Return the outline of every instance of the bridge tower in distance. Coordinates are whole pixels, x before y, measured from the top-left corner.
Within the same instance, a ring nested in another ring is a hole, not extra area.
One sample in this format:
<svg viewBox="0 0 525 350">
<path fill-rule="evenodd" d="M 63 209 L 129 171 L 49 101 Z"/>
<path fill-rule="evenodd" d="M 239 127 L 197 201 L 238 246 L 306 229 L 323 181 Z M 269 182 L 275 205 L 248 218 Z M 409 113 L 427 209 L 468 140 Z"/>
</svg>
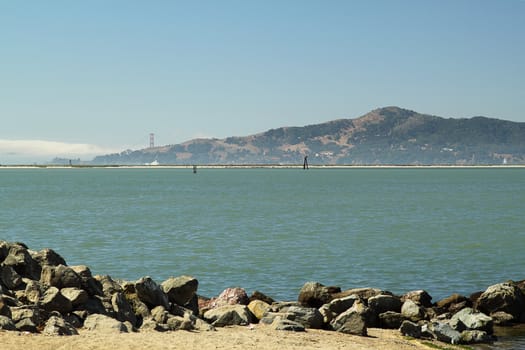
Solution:
<svg viewBox="0 0 525 350">
<path fill-rule="evenodd" d="M 150 148 L 154 148 L 154 133 L 150 133 L 149 136 L 149 146 Z"/>
</svg>

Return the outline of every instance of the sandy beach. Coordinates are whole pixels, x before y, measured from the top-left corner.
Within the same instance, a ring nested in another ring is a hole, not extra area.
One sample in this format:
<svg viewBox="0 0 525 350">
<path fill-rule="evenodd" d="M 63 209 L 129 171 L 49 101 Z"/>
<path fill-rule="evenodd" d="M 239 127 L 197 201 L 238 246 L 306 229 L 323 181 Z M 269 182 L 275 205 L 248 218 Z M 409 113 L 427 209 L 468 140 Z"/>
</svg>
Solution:
<svg viewBox="0 0 525 350">
<path fill-rule="evenodd" d="M 337 332 L 310 329 L 305 332 L 299 332 L 277 331 L 263 325 L 253 325 L 248 327 L 240 326 L 221 328 L 211 332 L 199 332 L 177 331 L 164 333 L 152 331 L 136 333 L 109 333 L 81 330 L 79 336 L 50 336 L 18 332 L 0 331 L 0 343 L 3 350 L 19 349 L 32 350 L 48 350 L 65 349 L 83 350 L 114 349 L 122 350 L 127 349 L 193 349 L 197 350 L 216 349 L 294 349 L 340 349 L 361 350 L 368 349 L 403 350 L 430 349 L 418 340 L 402 337 L 398 330 L 389 330 L 370 328 L 368 337 L 350 335 Z"/>
</svg>

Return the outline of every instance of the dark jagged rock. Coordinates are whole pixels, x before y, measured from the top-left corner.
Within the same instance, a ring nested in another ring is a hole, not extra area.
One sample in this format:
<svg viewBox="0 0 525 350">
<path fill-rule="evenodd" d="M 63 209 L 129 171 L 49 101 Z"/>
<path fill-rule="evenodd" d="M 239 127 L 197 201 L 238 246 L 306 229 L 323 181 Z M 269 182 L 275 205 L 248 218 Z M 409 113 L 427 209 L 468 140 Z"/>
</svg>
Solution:
<svg viewBox="0 0 525 350">
<path fill-rule="evenodd" d="M 63 288 L 60 290 L 61 294 L 65 296 L 66 298 L 70 300 L 73 307 L 78 307 L 84 304 L 88 301 L 89 297 L 88 293 L 84 290 L 79 288 L 70 287 L 68 288 Z"/>
<path fill-rule="evenodd" d="M 11 315 L 11 310 L 8 305 L 4 302 L 4 298 L 1 294 L 0 297 L 0 316 L 5 316 L 11 318 L 12 314 Z"/>
<path fill-rule="evenodd" d="M 340 314 L 351 308 L 356 301 L 361 300 L 356 294 L 348 296 L 342 298 L 332 299 L 329 303 L 322 305 L 319 309 L 320 313 L 322 314 L 324 323 L 328 324 Z"/>
<path fill-rule="evenodd" d="M 160 286 L 156 283 L 148 276 L 142 278 L 135 282 L 135 287 L 136 293 L 139 299 L 147 305 L 148 307 L 163 306 L 168 309 L 169 303 L 167 295 L 163 292 Z"/>
<path fill-rule="evenodd" d="M 378 319 L 379 317 L 379 326 L 380 328 L 389 329 L 399 329 L 401 325 L 405 319 L 405 317 L 400 313 L 392 311 L 386 311 L 386 312 L 379 314 Z"/>
<path fill-rule="evenodd" d="M 90 314 L 106 314 L 107 312 L 102 302 L 101 297 L 97 296 L 93 296 L 95 297 L 90 297 L 87 301 L 83 306 L 84 310 L 88 312 Z"/>
<path fill-rule="evenodd" d="M 42 333 L 48 335 L 78 335 L 78 332 L 74 326 L 67 322 L 63 318 L 56 316 L 51 316 L 46 322 L 45 326 Z"/>
<path fill-rule="evenodd" d="M 62 294 L 58 288 L 54 287 L 50 287 L 45 291 L 41 301 L 41 306 L 44 310 L 49 311 L 57 311 L 62 314 L 66 314 L 71 311 L 72 311 L 73 307 L 72 302 Z"/>
<path fill-rule="evenodd" d="M 129 322 L 136 327 L 137 323 L 137 318 L 133 311 L 133 308 L 125 297 L 123 293 L 117 292 L 112 295 L 111 299 L 111 303 L 114 311 L 115 311 L 115 315 L 116 319 L 122 322 Z"/>
<path fill-rule="evenodd" d="M 356 311 L 347 311 L 337 317 L 332 324 L 333 329 L 336 331 L 348 334 L 358 335 L 363 336 L 367 336 L 367 330 L 365 317 L 363 314 Z"/>
<path fill-rule="evenodd" d="M 383 294 L 387 294 L 386 292 L 376 288 L 353 288 L 347 290 L 335 292 L 332 296 L 333 299 L 340 298 L 344 298 L 348 296 L 354 295 L 364 300 L 367 300 L 372 297 Z"/>
<path fill-rule="evenodd" d="M 419 324 L 406 320 L 404 321 L 403 321 L 400 327 L 400 331 L 402 335 L 412 337 L 417 339 L 421 338 L 422 332 L 421 327 Z"/>
<path fill-rule="evenodd" d="M 11 266 L 20 276 L 36 280 L 40 278 L 41 267 L 38 262 L 33 259 L 26 246 L 19 243 L 15 243 L 11 244 L 7 243 L 8 251 L 7 255 L 3 261 L 3 266 Z"/>
<path fill-rule="evenodd" d="M 79 275 L 71 268 L 67 266 L 63 265 L 53 266 L 49 265 L 45 265 L 42 269 L 41 275 L 40 282 L 45 285 L 56 287 L 59 289 L 72 287 L 75 288 L 81 288 L 81 279 Z"/>
<path fill-rule="evenodd" d="M 466 297 L 459 294 L 453 294 L 435 303 L 438 308 L 442 308 L 448 310 L 452 305 L 460 303 L 467 302 L 468 300 Z"/>
<path fill-rule="evenodd" d="M 70 266 L 81 279 L 81 288 L 87 292 L 89 296 L 93 296 L 97 295 L 101 296 L 104 295 L 104 290 L 102 285 L 99 281 L 95 279 L 90 270 L 87 266 L 83 265 L 79 265 L 75 266 Z"/>
<path fill-rule="evenodd" d="M 23 282 L 22 278 L 15 270 L 12 266 L 6 265 L 8 266 L 4 266 L 0 267 L 0 282 L 8 289 L 13 290 L 18 288 Z"/>
<path fill-rule="evenodd" d="M 67 266 L 66 262 L 65 261 L 62 256 L 61 256 L 53 250 L 51 249 L 44 249 L 31 255 L 33 258 L 40 266 L 50 265 L 48 266 L 55 266 L 62 265 Z"/>
<path fill-rule="evenodd" d="M 111 295 L 114 293 L 118 292 L 122 292 L 123 290 L 122 286 L 111 278 L 111 276 L 107 275 L 98 275 L 94 277 L 97 282 L 101 285 L 103 295 Z"/>
<path fill-rule="evenodd" d="M 16 331 L 17 329 L 15 323 L 9 317 L 2 315 L 0 315 L 0 330 L 12 331 Z"/>
<path fill-rule="evenodd" d="M 400 313 L 402 304 L 401 299 L 397 296 L 381 294 L 368 299 L 368 304 L 371 309 L 378 314 L 380 314 L 389 311 Z"/>
</svg>

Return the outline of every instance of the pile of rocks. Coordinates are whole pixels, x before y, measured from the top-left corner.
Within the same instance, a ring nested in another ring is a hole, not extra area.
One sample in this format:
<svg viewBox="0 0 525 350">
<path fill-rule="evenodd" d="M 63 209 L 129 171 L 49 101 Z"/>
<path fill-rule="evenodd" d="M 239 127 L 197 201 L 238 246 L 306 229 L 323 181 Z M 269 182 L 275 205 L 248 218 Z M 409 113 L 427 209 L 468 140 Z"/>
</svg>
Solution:
<svg viewBox="0 0 525 350">
<path fill-rule="evenodd" d="M 279 330 L 302 331 L 308 328 L 328 329 L 351 334 L 366 336 L 368 327 L 399 329 L 403 334 L 418 338 L 430 338 L 453 343 L 489 342 L 493 340 L 493 324 L 506 325 L 525 322 L 525 282 L 508 282 L 497 284 L 468 297 L 455 295 L 433 304 L 431 296 L 425 291 L 414 291 L 401 296 L 371 288 L 350 289 L 343 291 L 338 287 L 328 287 L 316 282 L 305 283 L 295 302 L 278 302 L 259 292 L 255 292 L 249 297 L 243 288 L 229 288 L 216 297 L 210 299 L 197 295 L 198 281 L 190 276 L 172 277 L 159 284 L 147 276 L 133 282 L 113 280 L 110 276 L 93 276 L 88 266 L 68 266 L 62 257 L 51 249 L 32 251 L 25 244 L 0 241 L 0 329 L 33 332 L 56 335 L 73 335 L 80 328 L 112 332 L 190 330 L 206 331 L 229 325 L 248 325 L 261 322 Z"/>
<path fill-rule="evenodd" d="M 517 282 L 510 281 L 490 286 L 485 292 L 477 292 L 468 297 L 454 294 L 433 304 L 431 296 L 424 290 L 412 291 L 398 297 L 389 292 L 371 288 L 350 289 L 342 292 L 315 282 L 310 282 L 304 285 L 299 295 L 299 301 L 302 306 L 308 306 L 317 310 L 322 318 L 323 327 L 350 334 L 367 335 L 367 328 L 372 327 L 376 328 L 399 329 L 402 334 L 416 338 L 434 339 L 453 344 L 463 344 L 495 341 L 493 325 L 508 326 L 517 323 L 525 323 L 525 281 Z"/>
</svg>

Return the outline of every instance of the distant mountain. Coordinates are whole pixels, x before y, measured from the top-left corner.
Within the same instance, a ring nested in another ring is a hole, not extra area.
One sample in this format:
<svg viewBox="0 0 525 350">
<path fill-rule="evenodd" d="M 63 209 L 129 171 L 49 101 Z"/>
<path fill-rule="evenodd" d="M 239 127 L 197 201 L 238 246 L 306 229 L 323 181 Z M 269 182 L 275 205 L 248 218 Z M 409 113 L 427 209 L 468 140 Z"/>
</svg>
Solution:
<svg viewBox="0 0 525 350">
<path fill-rule="evenodd" d="M 462 165 L 485 164 L 525 164 L 525 123 L 521 123 L 483 117 L 464 119 L 445 118 L 422 114 L 409 110 L 396 107 L 387 107 L 374 110 L 361 117 L 354 119 L 339 119 L 319 124 L 300 127 L 283 127 L 252 135 L 241 137 L 230 137 L 223 139 L 196 139 L 180 144 L 124 152 L 96 157 L 91 163 L 96 164 L 142 164 L 156 162 L 160 164 L 301 164 L 306 154 L 310 164 L 340 164 L 361 165 L 388 164 L 409 165 L 420 164 L 424 165 L 441 164 Z"/>
</svg>

